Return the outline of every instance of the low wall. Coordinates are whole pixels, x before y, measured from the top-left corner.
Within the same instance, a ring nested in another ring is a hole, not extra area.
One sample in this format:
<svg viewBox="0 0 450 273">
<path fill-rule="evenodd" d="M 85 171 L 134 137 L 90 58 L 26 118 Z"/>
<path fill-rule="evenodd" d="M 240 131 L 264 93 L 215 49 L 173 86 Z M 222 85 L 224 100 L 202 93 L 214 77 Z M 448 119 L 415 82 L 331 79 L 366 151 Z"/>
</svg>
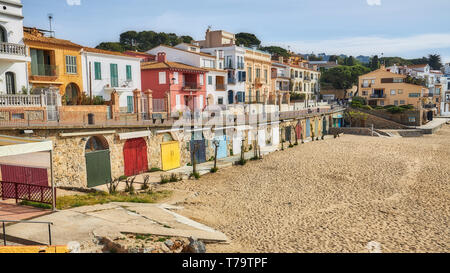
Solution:
<svg viewBox="0 0 450 273">
<path fill-rule="evenodd" d="M 357 135 L 372 136 L 372 132 L 370 128 L 360 127 L 342 127 L 340 128 L 329 128 L 329 134 L 331 135 L 344 133 L 345 134 Z M 376 136 L 376 134 L 373 135 Z"/>
<path fill-rule="evenodd" d="M 3 121 L 12 121 L 17 122 L 24 121 L 24 122 L 29 120 L 32 121 L 45 121 L 46 119 L 46 108 L 44 107 L 13 107 L 3 108 L 4 107 L 0 108 L 0 122 Z"/>
<path fill-rule="evenodd" d="M 370 110 L 358 108 L 356 109 L 352 108 L 352 110 L 355 110 L 373 115 L 385 119 L 390 120 L 403 125 L 408 126 L 421 126 L 422 124 L 423 113 L 421 112 L 424 110 L 418 111 L 420 110 L 409 110 L 402 113 L 394 114 L 392 114 L 386 111 L 374 110 Z M 414 122 L 413 120 L 409 118 L 414 118 Z"/>
<path fill-rule="evenodd" d="M 94 116 L 95 123 L 105 121 L 107 120 L 108 106 L 104 105 L 78 105 L 74 106 L 62 106 L 58 108 L 59 112 L 59 116 L 60 122 L 79 122 L 88 120 L 88 114 L 92 113 Z"/>
</svg>

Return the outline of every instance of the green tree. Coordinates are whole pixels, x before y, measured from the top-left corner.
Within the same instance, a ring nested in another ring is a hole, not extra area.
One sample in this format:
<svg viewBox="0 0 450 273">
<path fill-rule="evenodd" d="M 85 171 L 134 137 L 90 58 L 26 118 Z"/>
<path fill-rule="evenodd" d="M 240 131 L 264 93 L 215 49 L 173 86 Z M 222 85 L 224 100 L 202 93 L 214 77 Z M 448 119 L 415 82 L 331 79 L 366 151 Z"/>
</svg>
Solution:
<svg viewBox="0 0 450 273">
<path fill-rule="evenodd" d="M 121 44 L 117 42 L 102 42 L 95 48 L 99 49 L 112 51 L 116 51 L 121 52 L 125 51 L 125 50 Z"/>
<path fill-rule="evenodd" d="M 128 31 L 121 34 L 120 35 L 120 43 L 124 49 L 128 50 L 132 50 L 135 49 L 136 45 L 138 42 L 138 33 L 135 31 Z"/>
<path fill-rule="evenodd" d="M 375 55 L 375 56 L 371 58 L 370 62 L 370 66 L 371 70 L 376 70 L 380 68 L 380 62 L 378 56 L 379 55 Z"/>
<path fill-rule="evenodd" d="M 428 57 L 428 63 L 433 70 L 440 70 L 442 67 L 443 66 L 441 60 L 441 56 L 437 54 L 430 54 Z"/>
<path fill-rule="evenodd" d="M 235 35 L 236 40 L 236 44 L 242 46 L 248 47 L 252 47 L 254 46 L 258 47 L 261 45 L 261 41 L 253 34 L 249 33 L 241 32 Z"/>
<path fill-rule="evenodd" d="M 353 66 L 345 66 L 341 65 L 330 69 L 323 72 L 321 79 L 321 83 L 325 85 L 331 86 L 336 89 L 346 89 L 350 88 L 354 85 L 358 85 L 358 77 L 371 71 L 370 69 L 364 66 L 358 64 Z"/>
<path fill-rule="evenodd" d="M 260 47 L 260 50 L 266 51 L 270 53 L 275 57 L 280 57 L 280 56 L 285 58 L 289 58 L 290 56 L 289 52 L 285 49 L 281 47 L 275 46 L 269 46 L 267 47 Z"/>
</svg>

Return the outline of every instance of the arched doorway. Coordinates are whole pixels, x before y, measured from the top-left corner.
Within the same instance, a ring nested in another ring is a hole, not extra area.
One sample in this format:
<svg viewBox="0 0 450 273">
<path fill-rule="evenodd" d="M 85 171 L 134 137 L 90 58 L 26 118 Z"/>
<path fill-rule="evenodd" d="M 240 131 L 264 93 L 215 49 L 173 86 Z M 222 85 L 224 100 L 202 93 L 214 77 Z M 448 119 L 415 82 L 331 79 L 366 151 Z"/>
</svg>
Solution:
<svg viewBox="0 0 450 273">
<path fill-rule="evenodd" d="M 143 173 L 148 171 L 147 145 L 147 144 L 144 138 L 136 138 L 127 140 L 125 144 L 123 149 L 124 163 L 124 174 L 127 176 L 131 176 Z"/>
<path fill-rule="evenodd" d="M 9 42 L 8 41 L 8 37 L 6 29 L 4 27 L 0 26 L 0 42 L 5 43 Z"/>
<path fill-rule="evenodd" d="M 16 94 L 16 83 L 15 74 L 12 72 L 6 72 L 5 74 L 6 84 L 6 88 L 7 94 Z"/>
<path fill-rule="evenodd" d="M 101 185 L 106 184 L 111 180 L 111 174 L 110 153 L 108 144 L 106 140 L 103 136 L 92 136 L 87 140 L 85 148 L 86 167 L 87 175 L 87 184 L 89 188 Z"/>
<path fill-rule="evenodd" d="M 77 105 L 80 97 L 80 94 L 78 86 L 74 83 L 71 83 L 67 85 L 65 91 L 65 100 L 67 105 Z"/>
</svg>

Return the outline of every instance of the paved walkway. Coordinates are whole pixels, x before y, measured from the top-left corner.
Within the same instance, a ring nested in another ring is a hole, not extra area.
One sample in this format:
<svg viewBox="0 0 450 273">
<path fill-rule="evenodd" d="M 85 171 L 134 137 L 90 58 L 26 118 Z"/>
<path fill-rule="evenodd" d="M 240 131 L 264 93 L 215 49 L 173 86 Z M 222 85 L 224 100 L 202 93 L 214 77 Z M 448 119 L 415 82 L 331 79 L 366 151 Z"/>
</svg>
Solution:
<svg viewBox="0 0 450 273">
<path fill-rule="evenodd" d="M 27 206 L 16 205 L 14 200 L 7 200 L 3 201 L 0 201 L 0 220 L 25 220 L 33 218 L 47 214 L 51 212 L 50 210 L 46 210 Z"/>
<path fill-rule="evenodd" d="M 450 121 L 450 118 L 442 118 L 438 117 L 440 118 L 435 118 L 431 121 L 424 125 L 417 127 L 417 129 L 421 129 L 424 133 L 425 134 L 432 134 L 441 128 L 446 122 Z"/>
<path fill-rule="evenodd" d="M 44 221 L 53 222 L 52 229 L 52 243 L 56 245 L 65 245 L 69 242 L 76 241 L 83 245 L 83 243 L 89 244 L 96 237 L 105 237 L 114 238 L 121 237 L 123 233 L 149 234 L 161 236 L 186 237 L 192 236 L 208 242 L 228 242 L 227 237 L 222 233 L 178 214 L 173 211 L 181 208 L 165 204 L 116 203 L 115 203 L 81 207 L 56 212 L 51 214 L 36 218 L 35 221 Z M 15 224 L 8 227 L 7 234 L 12 238 L 40 244 L 47 244 L 48 240 L 48 231 L 46 226 L 42 226 L 29 224 Z"/>
</svg>

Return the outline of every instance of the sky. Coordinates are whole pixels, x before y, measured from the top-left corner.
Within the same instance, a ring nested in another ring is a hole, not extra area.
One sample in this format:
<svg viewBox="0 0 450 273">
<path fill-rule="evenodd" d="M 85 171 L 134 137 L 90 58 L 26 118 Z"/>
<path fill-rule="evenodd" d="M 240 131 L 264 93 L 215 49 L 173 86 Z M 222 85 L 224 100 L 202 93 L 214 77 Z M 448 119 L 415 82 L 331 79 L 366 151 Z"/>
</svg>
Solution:
<svg viewBox="0 0 450 273">
<path fill-rule="evenodd" d="M 262 0 L 173 0 L 169 1 L 141 0 L 22 0 L 25 26 L 49 29 L 48 14 L 52 14 L 54 18 L 53 27 L 57 38 L 67 39 L 86 46 L 96 47 L 100 42 L 118 41 L 120 33 L 130 30 L 151 30 L 159 32 L 171 32 L 181 35 L 190 35 L 196 40 L 204 39 L 205 31 L 209 25 L 214 30 L 221 29 L 235 33 L 242 32 L 254 33 L 262 42 L 263 46 L 276 45 L 288 48 L 298 53 L 316 53 L 359 55 L 371 55 L 398 56 L 408 58 L 416 58 L 433 54 L 441 54 L 443 62 L 450 62 L 450 0 Z"/>
</svg>

